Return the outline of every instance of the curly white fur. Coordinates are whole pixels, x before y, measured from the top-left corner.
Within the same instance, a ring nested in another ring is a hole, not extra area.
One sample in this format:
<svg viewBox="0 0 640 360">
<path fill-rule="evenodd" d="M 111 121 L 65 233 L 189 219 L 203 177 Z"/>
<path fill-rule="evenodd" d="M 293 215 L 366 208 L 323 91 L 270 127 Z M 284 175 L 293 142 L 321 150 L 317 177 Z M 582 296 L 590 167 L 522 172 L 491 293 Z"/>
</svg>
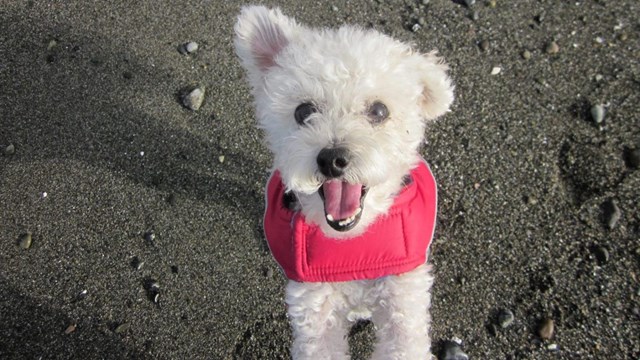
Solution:
<svg viewBox="0 0 640 360">
<path fill-rule="evenodd" d="M 347 26 L 336 29 L 310 29 L 285 16 L 277 9 L 271 10 L 260 6 L 244 7 L 235 27 L 235 47 L 249 78 L 254 97 L 259 125 L 265 132 L 268 144 L 274 155 L 274 167 L 280 171 L 285 186 L 296 194 L 302 212 L 308 221 L 317 224 L 327 236 L 345 240 L 362 233 L 379 216 L 387 211 L 401 187 L 403 179 L 420 160 L 418 149 L 424 137 L 426 123 L 445 113 L 453 100 L 453 87 L 447 73 L 447 66 L 433 53 L 421 54 L 406 45 L 376 31 Z M 348 358 L 348 348 L 345 337 L 354 311 L 360 309 L 362 314 L 370 313 L 377 329 L 378 339 L 373 358 L 388 359 L 426 359 L 430 344 L 428 333 L 431 277 L 425 265 L 405 274 L 373 280 L 341 283 L 289 283 L 286 297 L 295 338 L 292 353 L 295 358 Z M 364 184 L 368 190 L 360 220 L 353 229 L 342 233 L 327 225 L 323 202 L 317 192 L 325 180 L 315 160 L 322 149 L 336 146 L 347 148 L 353 157 L 342 179 L 348 182 Z M 365 110 L 375 101 L 381 101 L 387 106 L 390 116 L 384 123 L 372 127 Z M 319 109 L 301 126 L 294 119 L 295 108 L 303 102 L 313 102 Z"/>
<path fill-rule="evenodd" d="M 292 353 L 294 359 L 348 359 L 347 335 L 349 326 L 358 319 L 371 318 L 376 328 L 377 342 L 372 359 L 429 359 L 430 339 L 427 332 L 431 321 L 428 311 L 431 299 L 429 291 L 433 281 L 428 265 L 423 265 L 401 276 L 390 276 L 378 279 L 333 283 L 302 283 L 290 281 L 286 290 L 286 301 L 289 306 L 288 313 L 293 328 L 294 338 Z"/>
</svg>

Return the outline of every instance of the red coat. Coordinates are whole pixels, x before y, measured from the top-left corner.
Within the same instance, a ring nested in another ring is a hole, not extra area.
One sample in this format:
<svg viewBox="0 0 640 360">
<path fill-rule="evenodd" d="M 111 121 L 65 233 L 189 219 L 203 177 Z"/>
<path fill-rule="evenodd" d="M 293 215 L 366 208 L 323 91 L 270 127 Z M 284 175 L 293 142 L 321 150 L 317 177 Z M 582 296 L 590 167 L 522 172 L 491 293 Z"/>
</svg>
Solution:
<svg viewBox="0 0 640 360">
<path fill-rule="evenodd" d="M 400 191 L 387 214 L 378 217 L 366 230 L 362 235 L 353 238 L 337 239 L 326 237 L 317 224 L 307 224 L 304 216 L 298 212 L 292 212 L 283 205 L 284 186 L 278 171 L 273 172 L 267 185 L 264 230 L 271 252 L 289 279 L 301 282 L 335 282 L 379 278 L 384 276 L 405 273 L 425 263 L 429 246 L 434 233 L 437 205 L 437 189 L 435 180 L 426 162 L 421 162 L 411 172 L 412 182 Z"/>
</svg>

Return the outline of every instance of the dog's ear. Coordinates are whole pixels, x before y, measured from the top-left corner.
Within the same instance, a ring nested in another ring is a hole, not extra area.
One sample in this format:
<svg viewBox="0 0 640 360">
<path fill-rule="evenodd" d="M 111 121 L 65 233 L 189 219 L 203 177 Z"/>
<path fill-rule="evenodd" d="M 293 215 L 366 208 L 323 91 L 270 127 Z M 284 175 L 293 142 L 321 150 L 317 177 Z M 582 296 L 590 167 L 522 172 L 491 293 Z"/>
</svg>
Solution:
<svg viewBox="0 0 640 360">
<path fill-rule="evenodd" d="M 427 54 L 421 54 L 415 53 L 411 55 L 411 59 L 414 63 L 414 67 L 419 75 L 419 79 L 423 86 L 422 96 L 420 98 L 420 106 L 422 107 L 424 116 L 428 120 L 432 120 L 442 115 L 448 111 L 453 101 L 454 97 L 453 91 L 454 87 L 447 73 L 448 67 L 438 56 L 437 58 L 435 51 Z"/>
<path fill-rule="evenodd" d="M 287 17 L 277 8 L 272 10 L 262 6 L 249 6 L 243 8 L 234 29 L 236 35 L 234 41 L 236 52 L 240 58 L 244 67 L 248 70 L 251 75 L 258 75 L 265 72 L 275 65 L 275 58 L 282 49 L 286 47 L 291 39 L 294 32 L 298 27 L 295 20 Z"/>
</svg>

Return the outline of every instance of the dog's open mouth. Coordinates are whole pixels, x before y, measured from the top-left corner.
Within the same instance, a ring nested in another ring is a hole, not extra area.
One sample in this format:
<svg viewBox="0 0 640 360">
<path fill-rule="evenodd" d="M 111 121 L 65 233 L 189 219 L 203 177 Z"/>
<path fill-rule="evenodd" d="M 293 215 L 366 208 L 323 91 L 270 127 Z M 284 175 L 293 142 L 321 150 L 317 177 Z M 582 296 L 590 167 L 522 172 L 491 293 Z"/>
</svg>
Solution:
<svg viewBox="0 0 640 360">
<path fill-rule="evenodd" d="M 367 188 L 361 184 L 352 184 L 335 179 L 325 181 L 319 190 L 319 194 L 324 203 L 325 215 L 327 223 L 335 230 L 343 232 L 351 229 L 359 222 L 362 212 L 364 199 L 367 193 Z"/>
</svg>

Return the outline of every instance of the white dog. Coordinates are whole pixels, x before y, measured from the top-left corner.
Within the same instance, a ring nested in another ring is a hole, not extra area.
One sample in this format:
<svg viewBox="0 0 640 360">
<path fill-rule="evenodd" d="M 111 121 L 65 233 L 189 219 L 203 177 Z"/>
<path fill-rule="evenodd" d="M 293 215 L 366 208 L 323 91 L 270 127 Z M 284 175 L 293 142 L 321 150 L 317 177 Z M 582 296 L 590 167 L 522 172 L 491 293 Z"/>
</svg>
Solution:
<svg viewBox="0 0 640 360">
<path fill-rule="evenodd" d="M 274 155 L 275 169 L 267 187 L 267 207 L 265 217 L 265 232 L 271 251 L 289 279 L 286 291 L 286 301 L 294 337 L 291 351 L 294 359 L 349 359 L 347 335 L 351 324 L 360 318 L 371 318 L 375 326 L 377 340 L 373 355 L 375 359 L 431 359 L 429 329 L 430 288 L 433 280 L 425 261 L 435 222 L 436 186 L 428 166 L 418 154 L 427 123 L 448 111 L 453 99 L 453 87 L 447 73 L 447 67 L 434 53 L 420 54 L 409 46 L 375 31 L 348 26 L 337 29 L 311 29 L 300 25 L 277 9 L 253 6 L 243 8 L 235 27 L 237 52 L 246 70 L 255 100 L 257 118 Z"/>
</svg>

